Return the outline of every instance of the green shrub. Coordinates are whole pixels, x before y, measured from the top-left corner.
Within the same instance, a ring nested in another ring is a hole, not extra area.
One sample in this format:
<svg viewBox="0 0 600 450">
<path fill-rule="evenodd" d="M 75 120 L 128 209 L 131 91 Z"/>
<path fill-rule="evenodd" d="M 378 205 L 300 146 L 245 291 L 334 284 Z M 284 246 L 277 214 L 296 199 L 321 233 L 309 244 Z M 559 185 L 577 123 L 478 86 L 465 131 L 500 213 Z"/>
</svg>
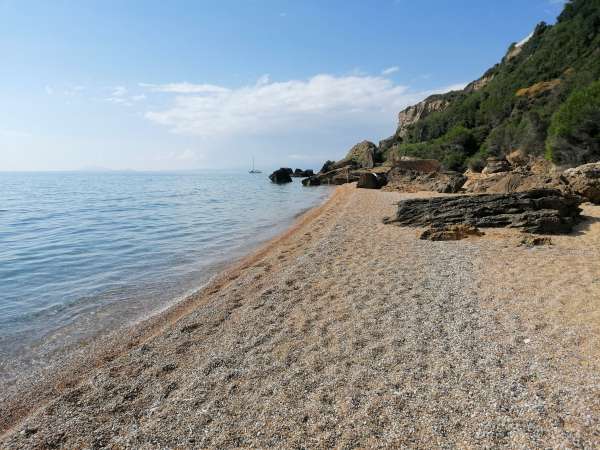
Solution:
<svg viewBox="0 0 600 450">
<path fill-rule="evenodd" d="M 600 160 L 600 79 L 585 88 L 574 91 L 553 115 L 546 144 L 546 157 L 557 163 L 577 165 L 588 162 Z"/>
</svg>

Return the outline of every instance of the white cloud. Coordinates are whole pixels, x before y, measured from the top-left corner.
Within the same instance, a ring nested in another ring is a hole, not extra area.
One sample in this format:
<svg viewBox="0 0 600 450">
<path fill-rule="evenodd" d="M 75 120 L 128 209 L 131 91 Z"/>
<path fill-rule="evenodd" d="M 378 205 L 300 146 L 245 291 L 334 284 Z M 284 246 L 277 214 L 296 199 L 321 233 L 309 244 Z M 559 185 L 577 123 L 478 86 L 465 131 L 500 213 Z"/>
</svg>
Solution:
<svg viewBox="0 0 600 450">
<path fill-rule="evenodd" d="M 433 93 L 462 88 L 463 84 L 442 89 L 423 92 L 411 92 L 407 86 L 394 84 L 391 80 L 378 76 L 337 76 L 322 74 L 306 80 L 294 80 L 282 82 L 272 82 L 265 76 L 261 77 L 256 84 L 232 89 L 209 85 L 191 85 L 187 83 L 164 84 L 161 90 L 156 85 L 146 86 L 150 89 L 189 95 L 176 95 L 168 109 L 147 112 L 146 117 L 153 122 L 169 127 L 174 133 L 211 137 L 241 135 L 265 135 L 327 127 L 360 127 L 366 124 L 392 123 L 398 111 Z M 186 90 L 167 90 L 163 87 L 181 86 L 186 85 Z M 194 91 L 192 86 L 211 86 L 211 90 L 201 89 Z"/>
<path fill-rule="evenodd" d="M 397 66 L 393 66 L 388 68 L 387 68 L 382 71 L 381 74 L 385 76 L 396 72 L 399 71 L 399 67 Z"/>
<path fill-rule="evenodd" d="M 129 91 L 126 87 L 122 86 L 116 86 L 111 89 L 111 94 L 103 100 L 117 104 L 121 104 L 127 106 L 133 106 L 134 102 L 138 102 L 147 99 L 145 94 L 130 95 Z"/>
<path fill-rule="evenodd" d="M 139 86 L 150 90 L 154 92 L 172 93 L 179 94 L 211 94 L 227 92 L 229 91 L 229 89 L 222 87 L 209 84 L 194 84 L 186 82 L 179 83 L 159 84 L 140 83 Z"/>
</svg>

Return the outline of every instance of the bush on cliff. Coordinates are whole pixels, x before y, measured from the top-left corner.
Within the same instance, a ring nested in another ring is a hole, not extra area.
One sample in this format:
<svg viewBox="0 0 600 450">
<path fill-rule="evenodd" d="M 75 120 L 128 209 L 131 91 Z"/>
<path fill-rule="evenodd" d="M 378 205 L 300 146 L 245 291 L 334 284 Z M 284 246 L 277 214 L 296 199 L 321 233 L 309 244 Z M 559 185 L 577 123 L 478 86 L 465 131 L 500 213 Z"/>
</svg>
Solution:
<svg viewBox="0 0 600 450">
<path fill-rule="evenodd" d="M 594 102 L 596 89 L 593 84 L 600 80 L 600 0 L 572 0 L 566 4 L 555 25 L 539 24 L 530 39 L 521 46 L 512 44 L 501 62 L 485 73 L 486 83 L 476 89 L 470 88 L 441 96 L 449 102 L 444 109 L 432 113 L 411 125 L 403 137 L 395 136 L 388 140 L 391 156 L 404 155 L 439 158 L 447 166 L 463 167 L 479 152 L 500 156 L 519 148 L 533 155 L 546 154 L 558 162 L 573 164 L 599 159 L 600 155 L 594 147 L 596 131 L 591 125 L 596 116 L 592 106 L 586 106 L 579 116 L 587 124 L 576 128 L 573 121 L 568 131 L 564 128 L 577 108 L 587 101 Z M 478 148 L 473 150 L 470 145 L 447 145 L 456 129 L 471 135 Z M 583 94 L 573 94 L 582 90 Z"/>
<path fill-rule="evenodd" d="M 555 163 L 578 165 L 589 162 L 600 160 L 600 81 L 596 81 L 586 88 L 575 90 L 552 117 L 547 144 L 547 157 Z"/>
</svg>

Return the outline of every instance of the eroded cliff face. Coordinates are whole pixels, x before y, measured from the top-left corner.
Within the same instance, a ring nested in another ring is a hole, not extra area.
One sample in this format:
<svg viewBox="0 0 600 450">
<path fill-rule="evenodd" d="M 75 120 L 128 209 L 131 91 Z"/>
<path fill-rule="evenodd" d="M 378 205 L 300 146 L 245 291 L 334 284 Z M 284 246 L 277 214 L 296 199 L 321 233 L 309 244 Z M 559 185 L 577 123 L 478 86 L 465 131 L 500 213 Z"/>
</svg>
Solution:
<svg viewBox="0 0 600 450">
<path fill-rule="evenodd" d="M 405 109 L 398 114 L 398 128 L 395 136 L 402 138 L 405 137 L 410 126 L 434 112 L 442 110 L 449 105 L 450 101 L 442 95 L 433 95 L 418 103 Z"/>
</svg>

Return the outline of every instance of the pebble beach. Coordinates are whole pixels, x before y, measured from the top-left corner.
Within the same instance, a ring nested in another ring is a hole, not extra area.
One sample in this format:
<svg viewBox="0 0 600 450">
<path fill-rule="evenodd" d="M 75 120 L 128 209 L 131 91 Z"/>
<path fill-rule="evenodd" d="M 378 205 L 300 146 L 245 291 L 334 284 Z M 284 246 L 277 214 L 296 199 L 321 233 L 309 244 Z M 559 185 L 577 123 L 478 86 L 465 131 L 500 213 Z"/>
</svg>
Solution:
<svg viewBox="0 0 600 450">
<path fill-rule="evenodd" d="M 393 215 L 399 199 L 434 195 L 358 189 L 352 184 L 339 187 L 326 203 L 302 215 L 291 229 L 220 274 L 200 292 L 148 321 L 99 343 L 81 361 L 72 361 L 47 379 L 0 396 L 0 448 L 403 448 L 600 448 L 600 206 L 584 205 L 585 220 L 572 235 L 552 236 L 552 245 L 530 248 L 522 246 L 518 229 L 484 229 L 485 235 L 454 242 L 419 241 L 417 228 L 383 225 L 382 217 Z"/>
</svg>

